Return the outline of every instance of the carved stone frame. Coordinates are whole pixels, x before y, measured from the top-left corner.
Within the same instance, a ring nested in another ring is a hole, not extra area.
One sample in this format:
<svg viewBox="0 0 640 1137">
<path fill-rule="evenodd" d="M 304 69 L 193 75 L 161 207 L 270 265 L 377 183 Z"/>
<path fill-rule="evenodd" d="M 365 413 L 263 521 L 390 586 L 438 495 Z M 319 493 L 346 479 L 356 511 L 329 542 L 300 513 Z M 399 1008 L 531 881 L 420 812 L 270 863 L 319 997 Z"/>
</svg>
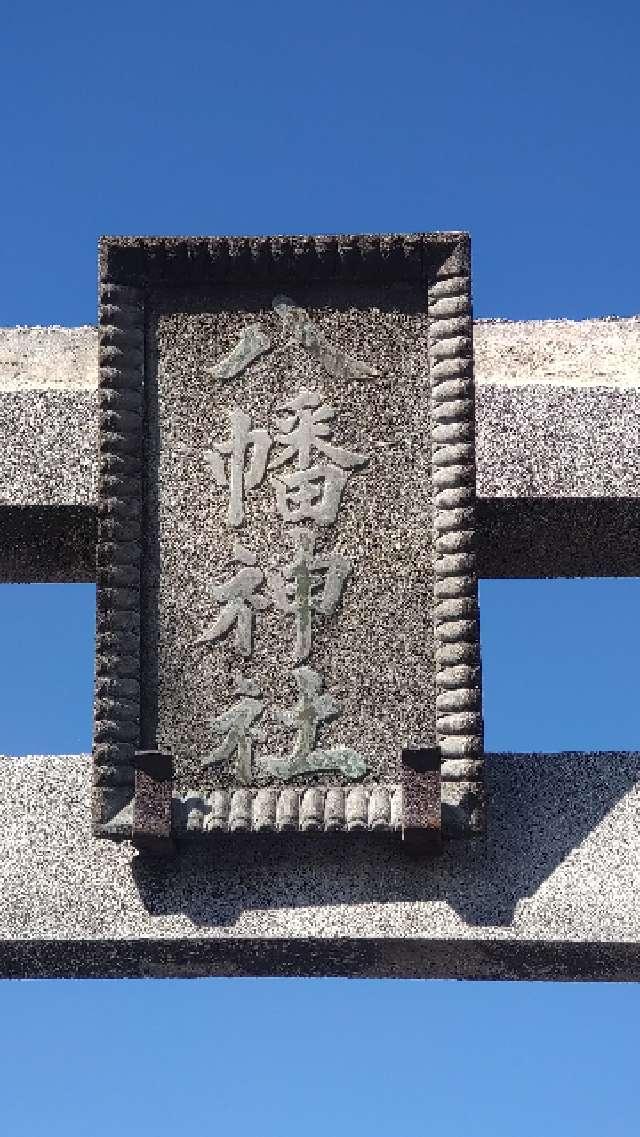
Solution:
<svg viewBox="0 0 640 1137">
<path fill-rule="evenodd" d="M 143 436 L 145 368 L 145 300 L 149 289 L 163 284 L 198 285 L 254 281 L 289 287 L 297 279 L 381 283 L 405 279 L 425 283 L 429 324 L 429 365 L 432 405 L 435 577 L 436 729 L 444 836 L 468 836 L 484 829 L 483 742 L 475 538 L 475 445 L 473 359 L 469 236 L 463 232 L 413 235 L 249 238 L 102 238 L 100 247 L 99 402 L 99 454 L 93 824 L 96 835 L 129 839 L 133 833 L 136 753 L 140 744 L 141 624 L 141 553 L 143 537 Z M 300 828 L 399 828 L 404 832 L 424 827 L 419 794 L 408 766 L 407 778 L 380 824 L 376 823 L 375 791 L 364 807 L 365 824 L 311 823 Z M 228 828 L 292 828 L 275 820 L 282 803 L 274 802 L 273 825 L 228 822 Z"/>
</svg>

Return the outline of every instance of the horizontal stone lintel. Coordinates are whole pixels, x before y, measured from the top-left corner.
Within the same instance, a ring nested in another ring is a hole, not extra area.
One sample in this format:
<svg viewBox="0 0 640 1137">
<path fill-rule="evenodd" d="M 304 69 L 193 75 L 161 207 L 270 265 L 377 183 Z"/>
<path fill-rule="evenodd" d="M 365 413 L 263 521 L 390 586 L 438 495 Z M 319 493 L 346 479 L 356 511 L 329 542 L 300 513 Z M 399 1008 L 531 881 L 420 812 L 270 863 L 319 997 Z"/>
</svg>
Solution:
<svg viewBox="0 0 640 1137">
<path fill-rule="evenodd" d="M 482 577 L 640 575 L 640 317 L 625 319 L 530 321 L 481 320 L 475 323 L 477 458 L 479 505 L 479 570 Z M 95 328 L 0 328 L 0 496 L 0 581 L 89 581 L 94 580 L 95 536 L 97 332 Z"/>
<path fill-rule="evenodd" d="M 540 497 L 478 498 L 478 573 L 481 578 L 605 577 L 640 577 L 640 498 L 564 498 Z M 0 582 L 95 582 L 96 514 L 94 506 L 0 506 Z"/>
<path fill-rule="evenodd" d="M 504 386 L 490 382 L 479 386 L 477 404 L 477 449 L 479 505 L 478 567 L 481 577 L 640 576 L 640 388 L 594 388 L 542 385 Z M 93 494 L 95 475 L 95 395 L 83 392 L 61 399 L 55 391 L 47 392 L 48 414 L 30 420 L 27 398 L 16 404 L 12 394 L 0 391 L 0 436 L 11 441 L 0 449 L 0 581 L 93 581 L 97 520 Z"/>
<path fill-rule="evenodd" d="M 83 977 L 261 975 L 640 980 L 640 917 L 636 884 L 640 870 L 640 840 L 637 823 L 640 800 L 640 753 L 487 754 L 488 833 L 484 838 L 449 844 L 436 859 L 411 858 L 396 833 L 245 834 L 243 838 L 222 834 L 210 844 L 179 842 L 177 856 L 159 861 L 136 852 L 129 842 L 97 842 L 90 833 L 90 760 L 88 756 L 0 757 L 0 977 Z"/>
<path fill-rule="evenodd" d="M 365 978 L 557 981 L 590 981 L 637 982 L 640 978 L 640 945 L 636 943 L 613 943 L 566 941 L 542 942 L 467 940 L 462 951 L 459 940 L 344 938 L 274 938 L 257 941 L 243 937 L 219 939 L 161 939 L 66 941 L 0 941 L 0 979 L 59 978 L 85 979 L 243 977 Z"/>
</svg>

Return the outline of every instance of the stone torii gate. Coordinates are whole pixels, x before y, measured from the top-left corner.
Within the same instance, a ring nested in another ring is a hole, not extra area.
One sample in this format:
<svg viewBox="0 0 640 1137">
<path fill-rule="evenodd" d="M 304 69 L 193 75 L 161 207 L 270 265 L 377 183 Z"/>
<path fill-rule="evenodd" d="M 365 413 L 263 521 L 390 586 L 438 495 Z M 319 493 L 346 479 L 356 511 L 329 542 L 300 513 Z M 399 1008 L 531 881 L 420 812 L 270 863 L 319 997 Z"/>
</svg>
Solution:
<svg viewBox="0 0 640 1137">
<path fill-rule="evenodd" d="M 100 976 L 253 974 L 435 977 L 640 979 L 640 911 L 636 894 L 640 867 L 640 755 L 635 753 L 557 753 L 487 755 L 489 830 L 486 839 L 460 844 L 429 865 L 399 858 L 367 835 L 345 858 L 340 837 L 323 849 L 323 874 L 318 875 L 314 840 L 290 850 L 282 844 L 258 851 L 253 839 L 219 846 L 213 874 L 209 852 L 191 849 L 161 868 L 137 856 L 128 843 L 96 842 L 90 832 L 90 757 L 83 755 L 0 758 L 0 976 Z M 480 577 L 640 576 L 640 318 L 583 321 L 475 322 Z M 0 578 L 4 581 L 90 581 L 94 580 L 97 340 L 95 328 L 17 328 L 0 330 Z"/>
</svg>

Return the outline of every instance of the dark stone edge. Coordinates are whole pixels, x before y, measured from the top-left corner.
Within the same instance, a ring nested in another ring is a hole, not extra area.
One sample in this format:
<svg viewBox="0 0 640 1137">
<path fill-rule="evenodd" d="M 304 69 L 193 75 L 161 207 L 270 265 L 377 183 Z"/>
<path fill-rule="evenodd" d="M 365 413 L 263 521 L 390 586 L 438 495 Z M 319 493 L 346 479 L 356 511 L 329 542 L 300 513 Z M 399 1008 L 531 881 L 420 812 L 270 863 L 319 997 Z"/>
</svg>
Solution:
<svg viewBox="0 0 640 1137">
<path fill-rule="evenodd" d="M 181 978 L 214 976 L 343 977 L 366 978 L 591 981 L 640 981 L 640 943 L 559 941 L 380 939 L 369 938 L 311 939 L 224 938 L 216 939 L 159 939 L 6 941 L 0 944 L 0 978 Z"/>
<path fill-rule="evenodd" d="M 477 504 L 479 528 L 478 575 L 484 579 L 607 577 L 640 577 L 640 498 L 520 496 L 509 497 L 478 497 Z"/>
<path fill-rule="evenodd" d="M 140 742 L 141 686 L 140 658 L 144 353 L 144 290 L 157 284 L 232 283 L 238 280 L 323 279 L 376 280 L 420 279 L 427 286 L 430 327 L 429 345 L 433 406 L 434 527 L 436 598 L 440 581 L 446 600 L 435 606 L 436 688 L 440 684 L 437 736 L 444 758 L 478 758 L 482 751 L 481 683 L 461 682 L 452 690 L 445 656 L 462 651 L 473 675 L 479 675 L 477 579 L 472 565 L 475 536 L 474 504 L 467 497 L 475 492 L 475 441 L 469 235 L 466 233 L 243 238 L 101 238 L 99 254 L 100 290 L 99 361 L 99 444 L 96 668 L 93 823 L 96 836 L 120 838 L 131 835 L 135 748 Z M 476 795 L 472 781 L 461 816 L 461 835 L 484 830 L 484 787 L 479 780 Z M 463 569 L 439 571 L 438 556 L 450 548 L 462 550 Z M 466 454 L 452 491 L 450 476 L 457 468 L 459 449 Z M 462 383 L 467 397 L 461 403 L 456 392 Z M 439 428 L 448 432 L 444 446 L 438 436 Z M 451 406 L 461 407 L 452 424 Z M 458 494 L 453 508 L 445 498 Z M 457 498 L 464 499 L 466 508 L 459 510 Z M 437 490 L 439 474 L 445 491 Z"/>
<path fill-rule="evenodd" d="M 76 505 L 17 506 L 0 504 L 0 583 L 36 583 L 73 582 L 93 583 L 95 579 L 96 538 L 97 520 L 95 504 Z"/>
<path fill-rule="evenodd" d="M 104 236 L 100 242 L 101 277 L 118 279 L 132 286 L 145 288 L 167 283 L 204 285 L 246 282 L 272 284 L 302 280 L 350 280 L 371 281 L 424 280 L 434 267 L 447 259 L 468 238 L 465 233 L 444 233 L 307 235 L 216 237 L 130 237 Z"/>
<path fill-rule="evenodd" d="M 134 790 L 134 754 L 138 744 L 140 728 L 140 576 L 142 488 L 142 406 L 144 383 L 144 293 L 107 271 L 101 260 L 99 329 L 97 541 L 96 558 L 96 652 L 93 751 L 94 755 L 92 817 L 95 836 L 121 836 L 131 834 L 131 806 Z"/>
<path fill-rule="evenodd" d="M 161 856 L 171 855 L 175 849 L 172 837 L 172 755 L 155 750 L 145 751 L 137 750 L 134 757 L 135 775 L 132 832 L 132 840 L 138 850 Z"/>
<path fill-rule="evenodd" d="M 441 773 L 442 783 L 465 781 L 458 811 L 458 836 L 471 836 L 484 831 L 486 824 L 484 782 L 482 696 L 476 548 L 477 543 L 475 405 L 470 238 L 462 233 L 455 244 L 447 246 L 446 256 L 432 263 L 428 283 L 429 351 L 432 409 L 432 448 L 434 531 L 434 626 L 436 710 L 436 738 L 442 757 Z"/>
<path fill-rule="evenodd" d="M 595 497 L 572 498 L 479 496 L 476 500 L 477 530 L 477 576 L 482 579 L 585 577 L 640 577 L 640 499 Z M 95 583 L 97 509 L 94 503 L 78 505 L 24 506 L 0 505 L 0 583 L 66 582 Z"/>
</svg>

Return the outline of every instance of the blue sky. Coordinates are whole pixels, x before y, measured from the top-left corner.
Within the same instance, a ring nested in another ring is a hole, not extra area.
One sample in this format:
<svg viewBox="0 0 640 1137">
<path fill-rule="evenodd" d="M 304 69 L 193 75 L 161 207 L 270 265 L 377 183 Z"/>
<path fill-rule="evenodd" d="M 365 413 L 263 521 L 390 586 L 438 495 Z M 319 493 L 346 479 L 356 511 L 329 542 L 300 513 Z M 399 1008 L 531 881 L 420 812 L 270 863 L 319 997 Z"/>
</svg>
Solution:
<svg viewBox="0 0 640 1137">
<path fill-rule="evenodd" d="M 93 323 L 96 310 L 96 243 L 99 233 L 257 233 L 469 229 L 473 235 L 475 314 L 516 318 L 628 315 L 639 311 L 638 6 L 629 2 L 429 2 L 292 4 L 112 3 L 105 5 L 23 3 L 3 11 L 0 94 L 4 171 L 0 184 L 0 324 Z M 11 1137 L 174 1133 L 189 1128 L 272 1134 L 443 1132 L 457 1136 L 636 1134 L 637 986 L 213 980 L 209 981 L 0 983 L 0 1118 Z M 622 581 L 482 582 L 481 597 L 487 745 L 489 750 L 640 749 L 640 717 L 635 692 L 640 582 Z M 86 750 L 90 742 L 93 588 L 70 586 L 0 586 L 0 749 L 8 753 Z"/>
<path fill-rule="evenodd" d="M 639 86 L 637 80 L 638 11 L 634 0 L 614 0 L 605 6 L 590 0 L 506 0 L 442 2 L 327 0 L 310 8 L 287 0 L 261 4 L 111 0 L 107 7 L 74 0 L 55 5 L 28 1 L 5 6 L 0 47 L 0 98 L 3 149 L 1 314 L 4 323 L 84 323 L 95 319 L 95 241 L 98 233 L 251 233 L 470 229 L 474 241 L 477 314 L 525 317 L 630 314 L 637 310 Z"/>
</svg>

